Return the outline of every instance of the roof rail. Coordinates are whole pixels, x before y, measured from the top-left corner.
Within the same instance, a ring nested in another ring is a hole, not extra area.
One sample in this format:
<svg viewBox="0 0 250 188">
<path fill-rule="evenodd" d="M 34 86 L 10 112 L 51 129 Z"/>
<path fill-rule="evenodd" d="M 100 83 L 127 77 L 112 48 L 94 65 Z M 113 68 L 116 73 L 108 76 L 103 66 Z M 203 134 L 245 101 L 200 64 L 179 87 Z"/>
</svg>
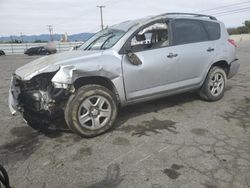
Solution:
<svg viewBox="0 0 250 188">
<path fill-rule="evenodd" d="M 176 15 L 185 15 L 197 17 L 207 17 L 212 20 L 217 20 L 217 18 L 213 16 L 200 14 L 190 13 L 166 13 L 164 14 L 159 15 L 161 16 Z"/>
</svg>

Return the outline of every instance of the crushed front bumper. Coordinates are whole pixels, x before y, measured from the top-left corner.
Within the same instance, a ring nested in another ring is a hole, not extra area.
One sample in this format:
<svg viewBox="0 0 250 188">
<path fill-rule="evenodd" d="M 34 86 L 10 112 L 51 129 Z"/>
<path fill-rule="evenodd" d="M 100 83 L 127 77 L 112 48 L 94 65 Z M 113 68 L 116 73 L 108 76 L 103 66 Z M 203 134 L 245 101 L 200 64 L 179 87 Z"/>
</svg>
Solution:
<svg viewBox="0 0 250 188">
<path fill-rule="evenodd" d="M 9 95 L 8 101 L 9 105 L 9 109 L 10 109 L 12 115 L 15 115 L 18 110 L 18 97 L 20 93 L 20 89 L 17 85 L 15 76 L 12 76 L 10 84 Z"/>
<path fill-rule="evenodd" d="M 33 79 L 34 80 L 27 81 L 21 80 L 18 76 L 14 75 L 12 76 L 10 84 L 8 103 L 9 101 L 9 108 L 13 116 L 18 112 L 25 113 L 23 112 L 28 111 L 34 113 L 46 114 L 49 116 L 54 116 L 57 111 L 62 110 L 71 92 L 62 88 L 55 88 L 50 81 L 53 75 L 49 74 L 50 75 L 42 75 Z"/>
<path fill-rule="evenodd" d="M 231 61 L 230 68 L 228 75 L 228 79 L 229 79 L 236 75 L 238 72 L 240 65 L 240 61 L 237 59 L 235 59 L 232 63 Z"/>
</svg>

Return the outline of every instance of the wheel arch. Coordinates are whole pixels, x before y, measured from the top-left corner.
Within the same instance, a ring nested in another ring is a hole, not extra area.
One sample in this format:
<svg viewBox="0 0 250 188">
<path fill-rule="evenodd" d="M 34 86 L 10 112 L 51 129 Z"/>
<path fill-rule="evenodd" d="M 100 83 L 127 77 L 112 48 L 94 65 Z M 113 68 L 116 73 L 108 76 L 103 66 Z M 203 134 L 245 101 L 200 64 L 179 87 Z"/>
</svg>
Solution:
<svg viewBox="0 0 250 188">
<path fill-rule="evenodd" d="M 227 77 L 228 75 L 230 70 L 230 66 L 228 62 L 225 60 L 219 60 L 221 61 L 217 61 L 212 64 L 209 70 L 213 67 L 216 66 L 220 67 L 221 68 L 225 71 Z"/>
<path fill-rule="evenodd" d="M 95 84 L 100 85 L 108 89 L 113 93 L 115 94 L 117 102 L 120 106 L 120 97 L 117 89 L 112 81 L 108 78 L 101 76 L 88 76 L 84 77 L 80 77 L 75 80 L 73 84 L 76 89 L 77 89 L 85 85 L 91 84 Z"/>
<path fill-rule="evenodd" d="M 226 60 L 219 60 L 212 63 L 212 64 L 208 66 L 204 74 L 201 83 L 200 81 L 200 86 L 201 88 L 204 83 L 207 77 L 209 72 L 212 68 L 216 66 L 222 68 L 225 72 L 227 77 L 228 77 L 230 70 L 230 66 Z"/>
</svg>

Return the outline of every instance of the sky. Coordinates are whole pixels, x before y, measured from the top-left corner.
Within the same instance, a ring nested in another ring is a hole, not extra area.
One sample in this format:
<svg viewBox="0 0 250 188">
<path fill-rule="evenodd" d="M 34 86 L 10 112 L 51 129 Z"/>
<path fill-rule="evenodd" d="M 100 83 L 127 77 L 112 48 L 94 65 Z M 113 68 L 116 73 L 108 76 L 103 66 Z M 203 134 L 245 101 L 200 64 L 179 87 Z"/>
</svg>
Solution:
<svg viewBox="0 0 250 188">
<path fill-rule="evenodd" d="M 238 0 L 226 0 L 222 1 L 214 0 L 205 1 L 199 0 L 176 0 L 172 1 L 168 0 L 0 0 L 0 36 L 19 35 L 21 33 L 24 35 L 41 34 L 45 34 L 49 33 L 47 25 L 52 25 L 54 33 L 64 33 L 73 34 L 87 32 L 95 32 L 100 30 L 100 9 L 95 6 L 99 5 L 103 5 L 107 6 L 103 9 L 104 23 L 105 26 L 115 24 L 124 21 L 169 12 L 197 12 L 207 14 L 214 14 L 224 11 L 222 9 L 210 11 L 206 9 L 211 9 L 216 7 L 225 6 L 232 4 L 246 2 L 232 7 L 227 7 L 226 11 L 236 8 L 243 8 L 248 11 L 243 13 L 220 15 L 217 18 L 225 23 L 227 27 L 240 26 L 246 20 L 250 20 L 250 1 Z"/>
</svg>

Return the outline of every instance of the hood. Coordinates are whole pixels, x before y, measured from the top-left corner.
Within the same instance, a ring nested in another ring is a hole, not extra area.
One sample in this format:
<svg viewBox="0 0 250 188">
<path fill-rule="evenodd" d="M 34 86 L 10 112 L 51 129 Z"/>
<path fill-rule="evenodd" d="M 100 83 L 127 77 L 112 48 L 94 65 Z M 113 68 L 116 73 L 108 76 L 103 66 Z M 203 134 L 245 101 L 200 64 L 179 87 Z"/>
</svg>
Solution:
<svg viewBox="0 0 250 188">
<path fill-rule="evenodd" d="M 58 71 L 57 70 L 59 69 L 61 65 L 70 65 L 73 63 L 77 61 L 81 61 L 85 60 L 89 58 L 97 57 L 102 55 L 102 51 L 68 51 L 66 52 L 52 55 L 43 57 L 35 60 L 17 69 L 15 73 L 17 76 L 24 80 L 28 80 L 37 75 L 41 73 Z"/>
</svg>

